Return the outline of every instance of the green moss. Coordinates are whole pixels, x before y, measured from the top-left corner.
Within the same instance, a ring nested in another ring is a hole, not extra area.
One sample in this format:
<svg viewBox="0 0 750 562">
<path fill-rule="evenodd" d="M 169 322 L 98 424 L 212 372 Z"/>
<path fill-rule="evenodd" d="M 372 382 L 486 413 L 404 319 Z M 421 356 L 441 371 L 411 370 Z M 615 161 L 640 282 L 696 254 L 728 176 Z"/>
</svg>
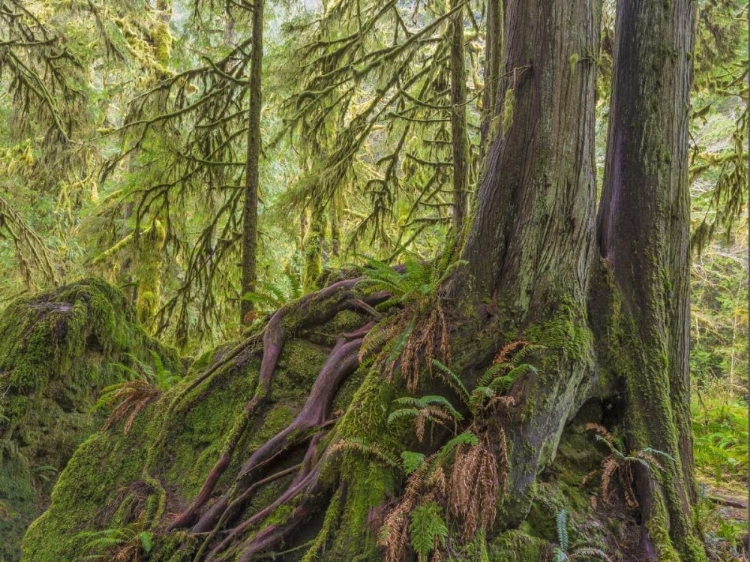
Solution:
<svg viewBox="0 0 750 562">
<path fill-rule="evenodd" d="M 535 562 L 543 559 L 543 555 L 548 547 L 548 542 L 537 537 L 534 537 L 519 530 L 511 530 L 501 534 L 490 543 L 488 548 L 489 552 L 490 560 L 506 562 Z"/>
<path fill-rule="evenodd" d="M 340 524 L 334 535 L 334 539 L 329 548 L 324 559 L 331 562 L 345 562 L 356 560 L 361 562 L 382 560 L 376 544 L 376 531 L 368 524 L 371 511 L 381 506 L 394 491 L 395 482 L 392 470 L 355 453 L 346 462 L 340 478 L 346 483 L 346 499 L 341 515 Z"/>
<path fill-rule="evenodd" d="M 122 293 L 100 279 L 86 279 L 47 293 L 13 302 L 0 315 L 0 458 L 3 469 L 14 466 L 13 480 L 0 478 L 0 502 L 16 515 L 12 518 L 14 529 L 0 529 L 4 541 L 0 548 L 0 559 L 8 561 L 19 560 L 18 548 L 24 528 L 47 504 L 56 473 L 62 471 L 75 450 L 102 423 L 102 414 L 91 412 L 101 387 L 120 381 L 124 373 L 114 365 L 132 363 L 131 354 L 146 362 L 152 361 L 150 350 L 161 355 L 166 367 L 174 372 L 180 372 L 181 366 L 176 354 L 149 337 L 138 324 Z M 19 482 L 33 482 L 32 494 L 19 495 L 16 488 Z M 40 466 L 45 478 L 40 478 Z"/>
<path fill-rule="evenodd" d="M 139 417 L 128 435 L 123 437 L 120 427 L 96 435 L 80 448 L 58 482 L 50 509 L 35 523 L 25 539 L 26 561 L 76 560 L 82 553 L 78 532 L 112 526 L 119 507 L 128 500 L 121 490 L 145 483 L 143 469 L 148 457 L 150 475 L 167 494 L 167 512 L 178 511 L 194 498 L 209 471 L 217 460 L 227 438 L 243 415 L 245 405 L 255 391 L 260 363 L 259 354 L 241 353 L 192 391 L 170 413 L 167 406 L 201 370 L 219 361 L 225 350 L 221 347 L 195 361 L 187 380 L 150 405 Z M 217 485 L 217 491 L 225 491 L 248 456 L 270 437 L 288 425 L 300 411 L 328 354 L 328 349 L 292 338 L 285 346 L 272 382 L 269 403 L 253 418 L 238 444 L 229 466 Z M 353 454 L 345 464 L 345 471 L 330 478 L 345 478 L 353 483 L 342 508 L 352 520 L 347 535 L 359 542 L 370 509 L 384 501 L 386 490 L 393 490 L 393 477 L 389 470 Z M 377 437 L 385 427 L 386 406 L 391 402 L 378 376 L 366 377 L 364 371 L 355 374 L 336 398 L 335 407 L 345 409 L 353 399 L 357 404 L 347 422 L 340 425 L 346 435 Z M 246 517 L 269 505 L 290 484 L 294 474 L 259 488 L 240 517 Z M 154 555 L 156 560 L 179 560 L 176 546 L 167 544 L 169 536 L 161 537 L 156 534 Z M 359 318 L 343 313 L 332 321 L 333 330 L 342 330 Z M 305 449 L 283 461 L 281 468 L 300 461 Z M 158 493 L 148 485 L 150 497 L 157 501 Z M 374 550 L 374 537 L 365 540 L 369 549 Z M 340 552 L 355 552 L 341 543 Z M 282 519 L 287 515 L 281 510 L 274 515 Z M 118 511 L 126 514 L 131 510 L 126 506 Z"/>
<path fill-rule="evenodd" d="M 654 543 L 657 551 L 658 558 L 660 562 L 680 562 L 680 558 L 673 546 L 669 534 L 669 526 L 665 508 L 660 498 L 657 498 L 655 502 L 655 514 L 647 521 L 646 525 L 650 537 Z"/>
<path fill-rule="evenodd" d="M 566 359 L 578 361 L 591 361 L 590 354 L 593 347 L 593 335 L 586 321 L 586 313 L 577 307 L 563 303 L 551 320 L 527 329 L 524 334 L 527 339 L 533 343 L 542 345 L 551 350 L 562 351 Z"/>
<path fill-rule="evenodd" d="M 138 267 L 137 274 L 139 281 L 136 307 L 138 318 L 144 325 L 148 325 L 155 316 L 159 308 L 160 300 L 162 252 L 166 237 L 166 230 L 161 221 L 155 219 L 150 227 L 145 231 L 138 241 Z M 162 23 L 156 30 L 162 32 L 155 39 L 170 44 L 171 40 L 166 24 Z M 168 54 L 169 46 L 165 47 L 157 42 L 155 46 L 158 55 L 160 50 L 166 49 Z"/>
</svg>

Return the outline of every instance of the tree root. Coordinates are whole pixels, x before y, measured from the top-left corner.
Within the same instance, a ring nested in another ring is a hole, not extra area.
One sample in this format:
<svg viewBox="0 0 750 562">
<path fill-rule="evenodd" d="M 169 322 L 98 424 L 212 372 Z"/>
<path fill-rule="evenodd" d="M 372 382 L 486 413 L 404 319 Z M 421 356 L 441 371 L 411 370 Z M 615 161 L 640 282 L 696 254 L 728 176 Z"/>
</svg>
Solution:
<svg viewBox="0 0 750 562">
<path fill-rule="evenodd" d="M 253 493 L 257 489 L 274 481 L 289 475 L 300 469 L 303 465 L 300 463 L 286 469 L 275 473 L 267 477 L 256 482 L 248 488 L 244 494 L 236 501 L 243 501 Z M 228 517 L 232 514 L 233 508 L 237 502 L 233 502 L 225 512 L 214 529 L 204 541 L 202 545 L 195 555 L 194 562 L 199 561 L 207 546 L 213 539 Z"/>
<path fill-rule="evenodd" d="M 374 324 L 368 323 L 358 331 L 340 336 L 334 348 L 320 372 L 304 406 L 294 421 L 253 453 L 243 466 L 233 485 L 200 519 L 193 527 L 192 531 L 197 533 L 206 532 L 215 527 L 230 504 L 231 498 L 238 493 L 242 496 L 246 488 L 251 486 L 258 470 L 272 458 L 282 451 L 286 450 L 295 444 L 295 438 L 309 430 L 324 423 L 329 415 L 330 406 L 337 390 L 344 378 L 356 369 L 359 364 L 358 353 L 364 336 Z"/>
<path fill-rule="evenodd" d="M 280 506 L 293 500 L 299 495 L 304 493 L 304 498 L 299 502 L 292 515 L 284 526 L 270 525 L 241 545 L 238 549 L 243 553 L 242 560 L 249 560 L 252 555 L 260 550 L 270 547 L 295 527 L 310 512 L 310 499 L 322 490 L 319 476 L 325 461 L 321 461 L 314 469 L 306 474 L 302 470 L 296 479 L 283 494 L 268 506 L 252 516 L 236 527 L 212 550 L 206 558 L 206 562 L 213 562 L 220 553 L 241 537 L 243 533 L 261 521 L 272 513 Z"/>
<path fill-rule="evenodd" d="M 212 468 L 195 499 L 168 527 L 169 531 L 189 526 L 194 523 L 197 513 L 211 497 L 217 483 L 229 465 L 234 451 L 253 417 L 269 398 L 274 372 L 288 335 L 292 332 L 329 321 L 340 311 L 348 308 L 363 311 L 378 319 L 379 314 L 372 306 L 390 298 L 389 294 L 381 292 L 358 298 L 351 291 L 362 278 L 356 278 L 337 282 L 322 290 L 308 295 L 280 309 L 272 316 L 263 333 L 263 353 L 257 386 L 253 396 L 246 405 L 227 439 L 219 459 Z M 283 445 L 294 431 L 303 431 L 321 423 L 320 414 L 309 400 L 302 412 L 306 419 L 300 419 L 284 432 L 259 449 L 246 464 L 251 470 L 268 458 L 268 453 L 278 449 L 279 444 Z M 172 407 L 185 395 L 218 370 L 218 366 L 213 366 L 189 385 L 176 399 Z M 200 521 L 195 532 L 207 532 L 219 517 L 213 516 L 204 521 Z M 223 497 L 210 511 L 220 513 L 227 505 Z M 235 356 L 248 345 L 251 338 L 230 352 L 229 359 Z M 319 420 L 311 425 L 308 419 Z M 250 471 L 243 469 L 243 475 Z M 332 355 L 337 352 L 335 347 Z"/>
</svg>

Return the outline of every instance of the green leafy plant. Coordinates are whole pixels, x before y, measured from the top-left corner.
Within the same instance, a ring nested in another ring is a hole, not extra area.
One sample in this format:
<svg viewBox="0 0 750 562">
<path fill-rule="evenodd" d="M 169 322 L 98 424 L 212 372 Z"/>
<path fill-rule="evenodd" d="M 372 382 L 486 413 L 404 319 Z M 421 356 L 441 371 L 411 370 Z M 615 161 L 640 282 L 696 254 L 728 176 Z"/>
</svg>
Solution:
<svg viewBox="0 0 750 562">
<path fill-rule="evenodd" d="M 418 398 L 402 397 L 395 400 L 394 404 L 401 407 L 395 410 L 389 415 L 388 422 L 391 423 L 402 418 L 414 418 L 417 437 L 420 442 L 424 440 L 427 422 L 447 426 L 451 421 L 455 432 L 457 422 L 464 418 L 444 396 L 429 395 Z"/>
<path fill-rule="evenodd" d="M 504 429 L 498 422 L 497 409 L 514 405 L 513 397 L 505 395 L 515 381 L 526 374 L 538 372 L 531 364 L 522 362 L 523 358 L 538 347 L 523 341 L 507 343 L 480 379 L 475 388 L 469 391 L 458 374 L 440 360 L 432 359 L 435 375 L 454 391 L 471 414 L 468 420 L 445 396 L 402 397 L 394 400 L 389 424 L 404 419 L 414 419 L 417 441 L 423 441 L 427 423 L 447 427 L 455 435 L 430 456 L 419 452 L 405 451 L 401 454 L 403 470 L 407 476 L 406 490 L 401 500 L 389 513 L 381 529 L 380 543 L 385 547 L 387 562 L 401 562 L 406 556 L 409 543 L 421 560 L 431 553 L 434 559 L 440 559 L 441 539 L 427 531 L 423 521 L 413 530 L 410 521 L 416 511 L 429 504 L 420 515 L 425 517 L 428 512 L 456 525 L 460 530 L 458 544 L 450 546 L 453 552 L 461 546 L 483 552 L 474 542 L 478 536 L 488 530 L 495 520 L 497 497 L 504 492 L 509 469 L 508 448 Z M 415 540 L 413 532 L 421 533 Z"/>
<path fill-rule="evenodd" d="M 166 368 L 158 355 L 152 351 L 153 366 L 148 364 L 129 354 L 128 355 L 133 362 L 134 368 L 121 364 L 115 364 L 130 380 L 105 387 L 96 405 L 97 408 L 108 408 L 114 406 L 101 430 L 105 430 L 125 418 L 124 433 L 128 433 L 139 412 L 160 395 L 181 380 L 180 376 L 173 373 Z"/>
<path fill-rule="evenodd" d="M 442 517 L 442 510 L 440 506 L 433 502 L 427 502 L 418 506 L 412 510 L 410 518 L 409 531 L 412 547 L 417 554 L 420 562 L 426 561 L 429 554 L 438 547 L 445 546 L 446 539 L 448 535 L 448 529 L 446 524 Z"/>
<path fill-rule="evenodd" d="M 458 395 L 474 417 L 483 415 L 485 409 L 491 410 L 501 407 L 511 407 L 515 402 L 513 398 L 506 395 L 515 381 L 524 375 L 530 373 L 535 374 L 539 371 L 531 364 L 521 362 L 530 352 L 543 349 L 543 346 L 535 345 L 520 340 L 506 344 L 497 356 L 490 367 L 486 369 L 471 392 L 467 390 L 460 377 L 450 368 L 436 359 L 431 360 L 443 382 L 447 385 Z"/>
<path fill-rule="evenodd" d="M 137 522 L 128 526 L 120 528 L 110 528 L 99 531 L 89 532 L 78 534 L 79 538 L 88 540 L 84 547 L 86 560 L 106 560 L 114 562 L 140 562 L 147 559 L 153 547 L 153 536 L 151 532 L 142 530 Z"/>
<path fill-rule="evenodd" d="M 258 282 L 255 291 L 245 293 L 241 299 L 251 301 L 255 306 L 256 310 L 253 311 L 255 318 L 258 314 L 275 311 L 290 302 L 298 299 L 303 296 L 303 288 L 297 276 L 290 272 L 285 270 L 282 277 L 276 281 L 267 280 Z"/>
<path fill-rule="evenodd" d="M 716 482 L 729 481 L 744 481 L 747 475 L 748 451 L 747 406 L 736 399 L 727 399 L 719 395 L 703 395 L 700 400 L 695 402 L 692 408 L 695 443 L 694 452 L 696 465 L 699 471 L 712 477 Z"/>
<path fill-rule="evenodd" d="M 611 560 L 603 550 L 595 547 L 585 545 L 573 547 L 570 543 L 570 539 L 568 531 L 568 518 L 569 514 L 567 510 L 560 510 L 556 516 L 556 528 L 558 544 L 552 550 L 554 562 L 564 562 L 589 559 L 594 558 L 609 562 Z"/>
<path fill-rule="evenodd" d="M 33 468 L 32 471 L 32 483 L 35 489 L 38 489 L 52 482 L 58 472 L 57 467 L 50 465 L 41 465 Z"/>
<path fill-rule="evenodd" d="M 456 269 L 468 263 L 464 260 L 449 261 L 449 256 L 444 255 L 439 259 L 433 262 L 425 262 L 410 254 L 404 252 L 403 268 L 395 268 L 383 262 L 370 258 L 366 258 L 365 278 L 360 282 L 361 286 L 375 290 L 389 291 L 392 300 L 385 302 L 384 307 L 394 303 L 406 305 L 435 295 L 445 282 Z"/>
<path fill-rule="evenodd" d="M 426 365 L 428 373 L 433 374 L 433 358 L 439 358 L 442 363 L 450 364 L 451 356 L 449 337 L 449 328 L 439 293 L 440 289 L 453 272 L 466 262 L 459 260 L 451 262 L 452 251 L 445 251 L 440 258 L 430 263 L 422 262 L 415 257 L 407 254 L 402 268 L 394 268 L 387 264 L 368 258 L 365 275 L 358 285 L 365 291 L 385 291 L 391 295 L 379 308 L 383 310 L 402 308 L 402 313 L 386 315 L 373 327 L 365 338 L 360 350 L 360 360 L 364 361 L 374 356 L 382 366 L 388 380 L 398 371 L 405 382 L 409 392 L 416 392 L 421 372 Z"/>
</svg>

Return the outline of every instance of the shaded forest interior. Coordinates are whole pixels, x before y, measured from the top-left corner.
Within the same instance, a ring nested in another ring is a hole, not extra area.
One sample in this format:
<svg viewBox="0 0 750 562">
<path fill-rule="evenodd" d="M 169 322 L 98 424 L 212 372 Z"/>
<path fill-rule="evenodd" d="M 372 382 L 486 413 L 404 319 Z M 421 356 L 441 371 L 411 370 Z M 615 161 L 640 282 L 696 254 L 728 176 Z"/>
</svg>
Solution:
<svg viewBox="0 0 750 562">
<path fill-rule="evenodd" d="M 0 562 L 103 560 L 166 562 L 279 560 L 288 561 L 748 561 L 748 520 L 748 4 L 743 0 L 547 0 L 113 0 L 0 0 Z"/>
</svg>

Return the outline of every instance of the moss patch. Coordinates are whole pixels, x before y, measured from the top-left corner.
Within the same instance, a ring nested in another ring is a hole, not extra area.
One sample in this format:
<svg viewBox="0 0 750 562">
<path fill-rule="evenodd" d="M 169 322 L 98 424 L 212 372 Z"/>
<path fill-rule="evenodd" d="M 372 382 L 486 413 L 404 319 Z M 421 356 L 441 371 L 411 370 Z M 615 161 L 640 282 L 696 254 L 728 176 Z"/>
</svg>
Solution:
<svg viewBox="0 0 750 562">
<path fill-rule="evenodd" d="M 0 316 L 0 504 L 9 516 L 0 518 L 0 559 L 8 562 L 20 559 L 20 540 L 27 525 L 47 507 L 53 483 L 77 448 L 101 423 L 103 414 L 91 412 L 102 387 L 121 380 L 122 372 L 114 363 L 131 364 L 133 356 L 148 363 L 152 349 L 161 356 L 166 367 L 180 373 L 181 367 L 177 355 L 148 336 L 138 324 L 122 293 L 100 279 L 87 279 L 37 296 L 17 300 L 9 305 Z"/>
</svg>

